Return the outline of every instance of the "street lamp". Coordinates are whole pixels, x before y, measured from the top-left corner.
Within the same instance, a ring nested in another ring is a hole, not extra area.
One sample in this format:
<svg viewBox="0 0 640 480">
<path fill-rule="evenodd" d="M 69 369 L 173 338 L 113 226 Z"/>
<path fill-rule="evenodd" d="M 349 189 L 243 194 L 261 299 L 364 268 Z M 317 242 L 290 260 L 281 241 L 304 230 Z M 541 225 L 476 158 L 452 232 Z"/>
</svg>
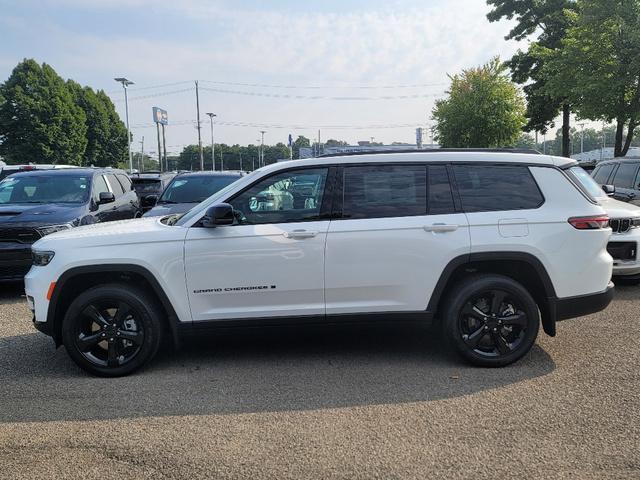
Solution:
<svg viewBox="0 0 640 480">
<path fill-rule="evenodd" d="M 210 117 L 211 125 L 211 133 L 212 155 L 212 171 L 215 171 L 215 156 L 214 129 L 214 119 L 217 115 L 213 113 L 209 112 L 205 113 Z"/>
<path fill-rule="evenodd" d="M 131 134 L 129 126 L 128 108 L 128 104 L 127 87 L 134 84 L 134 82 L 122 77 L 119 78 L 114 78 L 114 80 L 122 84 L 124 90 L 125 100 L 125 112 L 127 132 L 128 148 L 129 160 L 130 172 L 133 172 L 133 167 L 131 147 Z"/>
</svg>

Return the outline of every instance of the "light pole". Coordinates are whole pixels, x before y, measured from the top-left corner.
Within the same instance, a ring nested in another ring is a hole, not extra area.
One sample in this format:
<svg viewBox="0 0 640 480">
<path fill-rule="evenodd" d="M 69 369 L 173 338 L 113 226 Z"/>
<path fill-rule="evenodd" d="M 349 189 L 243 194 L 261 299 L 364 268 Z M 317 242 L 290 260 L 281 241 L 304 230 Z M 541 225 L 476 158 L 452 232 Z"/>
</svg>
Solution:
<svg viewBox="0 0 640 480">
<path fill-rule="evenodd" d="M 212 155 L 212 171 L 215 171 L 215 153 L 214 132 L 214 119 L 217 115 L 211 112 L 207 112 L 206 114 L 210 117 L 211 129 L 211 133 Z"/>
<path fill-rule="evenodd" d="M 580 123 L 579 125 L 581 128 L 581 154 L 584 153 L 584 129 L 585 123 Z"/>
<path fill-rule="evenodd" d="M 266 133 L 265 131 L 261 131 L 261 150 L 259 166 L 260 167 L 264 166 L 264 134 Z"/>
<path fill-rule="evenodd" d="M 123 77 L 118 78 L 114 78 L 114 80 L 122 84 L 124 90 L 125 100 L 125 112 L 127 132 L 128 148 L 129 159 L 130 173 L 133 169 L 132 155 L 131 148 L 131 134 L 129 126 L 128 108 L 128 104 L 127 87 L 135 83 Z"/>
</svg>

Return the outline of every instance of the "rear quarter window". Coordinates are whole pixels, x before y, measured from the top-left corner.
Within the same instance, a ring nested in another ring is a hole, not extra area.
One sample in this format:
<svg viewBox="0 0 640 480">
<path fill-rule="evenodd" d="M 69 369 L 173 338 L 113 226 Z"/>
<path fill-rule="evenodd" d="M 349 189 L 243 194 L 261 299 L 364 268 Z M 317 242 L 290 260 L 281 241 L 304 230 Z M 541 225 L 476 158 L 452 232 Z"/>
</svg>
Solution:
<svg viewBox="0 0 640 480">
<path fill-rule="evenodd" d="M 453 169 L 464 212 L 500 211 L 530 209 L 536 209 L 544 203 L 544 198 L 537 185 L 528 167 L 524 165 L 509 165 L 476 164 L 472 165 L 454 165 Z"/>
<path fill-rule="evenodd" d="M 593 174 L 593 177 L 596 182 L 600 184 L 606 184 L 610 175 L 613 170 L 615 166 L 614 164 L 607 164 L 609 165 L 604 165 L 596 169 Z"/>
</svg>

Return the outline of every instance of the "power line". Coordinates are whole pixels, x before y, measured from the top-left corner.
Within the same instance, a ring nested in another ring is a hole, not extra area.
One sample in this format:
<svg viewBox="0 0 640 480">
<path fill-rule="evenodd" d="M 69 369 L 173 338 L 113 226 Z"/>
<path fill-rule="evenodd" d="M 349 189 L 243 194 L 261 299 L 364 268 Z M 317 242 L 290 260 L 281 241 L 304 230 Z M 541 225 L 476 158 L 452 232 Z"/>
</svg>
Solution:
<svg viewBox="0 0 640 480">
<path fill-rule="evenodd" d="M 194 91 L 194 88 L 188 88 L 186 89 L 176 90 L 164 92 L 159 92 L 142 96 L 135 97 L 129 98 L 129 102 L 134 101 L 152 98 L 182 93 Z M 123 99 L 116 99 L 115 102 L 119 102 L 123 101 Z"/>
<path fill-rule="evenodd" d="M 349 130 L 350 129 L 383 129 L 406 128 L 413 128 L 421 126 L 420 122 L 410 123 L 384 124 L 360 125 L 312 125 L 290 124 L 275 124 L 235 121 L 217 121 L 216 125 L 235 127 L 257 128 L 278 129 L 298 129 L 302 130 L 307 129 Z M 184 120 L 171 122 L 171 126 L 183 126 L 185 125 L 196 126 L 196 120 Z M 148 123 L 144 124 L 131 125 L 132 129 L 154 128 L 156 123 Z"/>
<path fill-rule="evenodd" d="M 148 90 L 173 86 L 190 83 L 192 82 L 188 80 L 189 81 L 179 81 L 170 83 L 141 87 L 132 88 L 129 90 L 134 91 L 139 91 Z M 116 94 L 123 93 L 119 90 L 116 90 L 107 92 L 105 93 L 109 94 Z"/>
<path fill-rule="evenodd" d="M 228 82 L 222 81 L 202 80 L 203 83 L 207 83 L 220 85 L 239 86 L 267 88 L 284 89 L 322 89 L 326 90 L 337 89 L 407 89 L 415 88 L 440 87 L 448 85 L 447 83 L 434 83 L 416 84 L 394 85 L 339 85 L 328 86 L 316 85 L 280 85 L 268 84 L 250 83 Z"/>
<path fill-rule="evenodd" d="M 392 96 L 388 95 L 378 96 L 350 96 L 300 95 L 270 93 L 250 91 L 245 91 L 233 90 L 205 87 L 201 87 L 201 90 L 210 92 L 257 97 L 294 99 L 313 100 L 357 101 L 386 100 L 411 99 L 415 99 L 439 96 L 439 94 L 420 94 L 398 95 Z"/>
</svg>

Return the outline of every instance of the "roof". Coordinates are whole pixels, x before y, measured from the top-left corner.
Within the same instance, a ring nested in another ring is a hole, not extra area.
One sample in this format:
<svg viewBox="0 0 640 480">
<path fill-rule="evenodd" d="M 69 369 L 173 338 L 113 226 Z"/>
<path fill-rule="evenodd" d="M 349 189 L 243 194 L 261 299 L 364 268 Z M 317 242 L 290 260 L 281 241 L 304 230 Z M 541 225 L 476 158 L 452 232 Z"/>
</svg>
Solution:
<svg viewBox="0 0 640 480">
<path fill-rule="evenodd" d="M 181 177 L 188 176 L 223 176 L 240 177 L 244 175 L 244 172 L 240 171 L 226 170 L 228 171 L 192 171 L 180 173 L 177 175 Z"/>
<path fill-rule="evenodd" d="M 573 160 L 563 157 L 558 157 L 533 153 L 517 153 L 501 150 L 497 151 L 445 150 L 430 150 L 428 151 L 387 152 L 320 157 L 278 163 L 269 165 L 260 170 L 278 170 L 292 167 L 331 164 L 336 164 L 408 162 L 468 162 L 517 163 L 561 166 L 577 163 Z"/>
<path fill-rule="evenodd" d="M 51 169 L 36 169 L 19 172 L 12 174 L 10 178 L 15 178 L 35 175 L 60 176 L 87 176 L 96 173 L 126 174 L 123 170 L 108 168 L 103 168 L 89 167 L 87 168 L 73 168 Z"/>
</svg>

